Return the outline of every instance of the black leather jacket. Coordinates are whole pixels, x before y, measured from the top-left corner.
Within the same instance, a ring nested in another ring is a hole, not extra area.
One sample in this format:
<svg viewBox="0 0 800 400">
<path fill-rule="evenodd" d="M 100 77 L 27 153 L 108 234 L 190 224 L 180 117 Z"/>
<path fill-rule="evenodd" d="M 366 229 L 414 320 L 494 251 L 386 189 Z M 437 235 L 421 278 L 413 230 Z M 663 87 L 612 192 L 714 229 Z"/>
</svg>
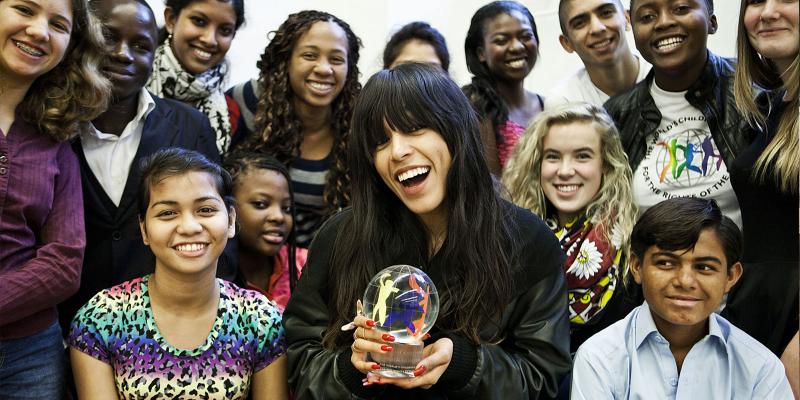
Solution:
<svg viewBox="0 0 800 400">
<path fill-rule="evenodd" d="M 365 376 L 352 366 L 350 346 L 330 350 L 322 346 L 322 338 L 329 322 L 327 305 L 329 280 L 338 278 L 329 275 L 329 262 L 336 237 L 351 212 L 346 210 L 331 218 L 318 232 L 314 240 L 304 272 L 284 314 L 289 360 L 289 383 L 298 399 L 398 398 L 405 399 L 441 399 L 458 398 L 481 399 L 534 399 L 555 397 L 560 382 L 571 367 L 565 278 L 562 268 L 564 256 L 554 236 L 542 221 L 528 211 L 509 204 L 513 209 L 510 216 L 520 225 L 519 236 L 521 243 L 520 263 L 514 275 L 515 291 L 512 303 L 505 309 L 499 326 L 485 329 L 480 336 L 487 337 L 499 330 L 504 340 L 496 344 L 484 342 L 476 346 L 465 338 L 432 330 L 433 339 L 444 336 L 453 339 L 454 347 L 451 363 L 436 385 L 426 390 L 404 391 L 392 385 L 363 387 L 360 380 Z M 395 262 L 421 266 L 438 286 L 441 281 L 441 265 L 448 261 L 439 256 L 427 261 L 404 252 Z"/>
<path fill-rule="evenodd" d="M 713 139 L 726 165 L 730 166 L 738 153 L 749 145 L 754 138 L 753 131 L 736 108 L 733 89 L 736 60 L 720 57 L 709 51 L 705 67 L 699 79 L 689 87 L 685 97 L 690 104 L 700 110 L 706 118 Z M 650 86 L 655 78 L 652 69 L 646 79 L 638 83 L 630 90 L 608 100 L 604 106 L 614 121 L 620 133 L 622 145 L 629 158 L 630 167 L 635 171 L 645 155 L 647 137 L 656 131 L 661 121 L 662 116 L 650 94 Z"/>
</svg>

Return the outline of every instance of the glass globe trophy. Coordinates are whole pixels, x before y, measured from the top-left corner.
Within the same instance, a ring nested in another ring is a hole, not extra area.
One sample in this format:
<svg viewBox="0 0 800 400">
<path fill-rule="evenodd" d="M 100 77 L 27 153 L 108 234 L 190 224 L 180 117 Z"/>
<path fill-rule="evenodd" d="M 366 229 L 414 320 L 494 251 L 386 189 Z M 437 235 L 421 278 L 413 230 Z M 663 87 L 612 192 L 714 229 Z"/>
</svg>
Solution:
<svg viewBox="0 0 800 400">
<path fill-rule="evenodd" d="M 376 323 L 373 329 L 395 336 L 395 340 L 391 345 L 393 350 L 387 353 L 369 353 L 369 358 L 380 365 L 380 369 L 374 372 L 383 376 L 397 378 L 414 377 L 413 371 L 422 357 L 424 345 L 422 339 L 435 323 L 439 309 L 438 293 L 431 279 L 421 270 L 408 265 L 395 265 L 384 269 L 376 274 L 371 280 L 365 291 L 363 299 L 363 314 Z"/>
</svg>

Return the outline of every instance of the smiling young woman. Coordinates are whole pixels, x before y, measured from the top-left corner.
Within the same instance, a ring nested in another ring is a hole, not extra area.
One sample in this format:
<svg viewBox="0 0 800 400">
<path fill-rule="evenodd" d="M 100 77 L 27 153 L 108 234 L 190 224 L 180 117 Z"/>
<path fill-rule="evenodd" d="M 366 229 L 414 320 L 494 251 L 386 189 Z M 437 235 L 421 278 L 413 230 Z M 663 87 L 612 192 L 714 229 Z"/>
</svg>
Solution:
<svg viewBox="0 0 800 400">
<path fill-rule="evenodd" d="M 242 108 L 241 126 L 247 129 L 236 136 L 233 145 L 268 152 L 289 168 L 297 201 L 296 227 L 298 247 L 308 247 L 314 234 L 325 218 L 349 204 L 350 170 L 345 162 L 353 105 L 360 90 L 358 63 L 361 43 L 348 24 L 335 16 L 324 12 L 309 10 L 290 15 L 272 36 L 258 63 L 260 77 L 236 86 L 230 92 Z"/>
<path fill-rule="evenodd" d="M 465 50 L 468 69 L 473 75 L 472 82 L 462 88 L 481 117 L 481 133 L 486 158 L 491 172 L 499 176 L 516 143 L 531 119 L 543 110 L 543 98 L 538 94 L 528 91 L 524 87 L 524 80 L 534 67 L 538 56 L 539 37 L 533 16 L 526 7 L 514 1 L 495 1 L 482 7 L 473 15 L 465 42 Z"/>
<path fill-rule="evenodd" d="M 196 107 L 207 116 L 216 134 L 217 147 L 221 154 L 227 151 L 232 137 L 236 134 L 239 110 L 235 101 L 223 93 L 227 81 L 228 65 L 225 58 L 237 31 L 244 22 L 244 0 L 166 0 L 166 7 L 164 11 L 165 27 L 162 33 L 162 43 L 156 50 L 153 66 L 153 72 L 146 86 L 153 94 L 182 101 Z"/>
<path fill-rule="evenodd" d="M 800 256 L 797 246 L 785 244 L 799 242 L 798 187 L 800 183 L 800 143 L 798 139 L 798 95 L 800 55 L 800 8 L 797 0 L 762 0 L 741 2 L 739 31 L 737 40 L 738 64 L 735 85 L 736 104 L 758 132 L 755 141 L 736 158 L 731 169 L 731 180 L 741 208 L 744 239 L 743 265 L 745 270 L 740 284 L 731 291 L 725 313 L 729 319 L 777 354 L 795 360 L 785 367 L 796 396 L 800 395 L 800 365 L 797 360 L 800 349 L 797 344 L 798 326 L 798 267 Z M 754 85 L 769 89 L 760 96 L 753 96 Z"/>
<path fill-rule="evenodd" d="M 0 367 L 0 398 L 60 398 L 64 385 L 64 354 L 60 329 L 56 321 L 56 305 L 74 293 L 78 287 L 85 242 L 82 195 L 78 162 L 67 141 L 85 124 L 104 110 L 110 94 L 109 83 L 99 72 L 103 51 L 102 35 L 97 24 L 90 18 L 85 0 L 0 0 L 0 142 L 0 254 L 0 356 L 4 361 Z"/>
<path fill-rule="evenodd" d="M 423 399 L 454 398 L 480 398 L 553 396 L 569 364 L 564 274 L 560 270 L 564 258 L 553 235 L 538 217 L 501 199 L 482 154 L 478 120 L 467 98 L 440 68 L 427 64 L 405 63 L 376 74 L 367 82 L 354 110 L 354 123 L 349 150 L 350 167 L 362 172 L 353 176 L 352 207 L 331 218 L 318 232 L 310 252 L 311 258 L 284 315 L 289 339 L 290 382 L 299 398 L 395 397 L 400 395 Z M 391 338 L 383 341 L 364 316 L 354 316 L 356 305 L 372 276 L 384 267 L 396 264 L 414 265 L 427 272 L 439 290 L 440 312 L 413 379 L 392 379 L 368 374 L 381 366 L 366 360 L 366 352 L 391 352 Z M 339 329 L 352 321 L 357 327 L 355 334 Z"/>
<path fill-rule="evenodd" d="M 620 142 L 618 132 L 608 114 L 601 108 L 585 103 L 571 103 L 549 109 L 540 114 L 528 129 L 510 158 L 503 176 L 503 182 L 515 204 L 530 210 L 544 219 L 558 239 L 567 258 L 563 268 L 566 277 L 569 302 L 571 351 L 575 352 L 586 339 L 623 317 L 641 302 L 639 291 L 625 285 L 628 275 L 629 237 L 636 218 L 637 210 L 633 200 L 630 168 Z"/>
<path fill-rule="evenodd" d="M 81 399 L 147 398 L 155 394 L 170 398 L 179 398 L 191 393 L 199 398 L 218 399 L 286 399 L 285 345 L 280 313 L 275 305 L 258 292 L 242 289 L 231 283 L 215 277 L 219 257 L 235 230 L 231 179 L 227 172 L 197 152 L 176 148 L 166 148 L 144 159 L 141 165 L 141 189 L 138 207 L 142 238 L 156 258 L 155 272 L 100 291 L 78 311 L 72 323 L 68 340 L 77 391 Z"/>
</svg>

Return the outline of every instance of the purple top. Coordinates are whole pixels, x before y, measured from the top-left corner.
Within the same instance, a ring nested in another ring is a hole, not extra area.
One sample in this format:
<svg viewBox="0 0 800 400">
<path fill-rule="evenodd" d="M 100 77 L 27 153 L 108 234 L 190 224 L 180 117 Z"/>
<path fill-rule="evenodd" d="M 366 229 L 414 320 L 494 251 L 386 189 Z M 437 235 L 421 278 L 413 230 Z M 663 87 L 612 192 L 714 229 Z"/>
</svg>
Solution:
<svg viewBox="0 0 800 400">
<path fill-rule="evenodd" d="M 38 131 L 35 126 L 24 121 L 18 111 L 7 135 L 0 132 L 0 339 L 20 338 L 34 334 L 51 325 L 56 319 L 56 305 L 77 291 L 85 243 L 83 200 L 77 159 L 68 142 L 58 143 Z"/>
</svg>

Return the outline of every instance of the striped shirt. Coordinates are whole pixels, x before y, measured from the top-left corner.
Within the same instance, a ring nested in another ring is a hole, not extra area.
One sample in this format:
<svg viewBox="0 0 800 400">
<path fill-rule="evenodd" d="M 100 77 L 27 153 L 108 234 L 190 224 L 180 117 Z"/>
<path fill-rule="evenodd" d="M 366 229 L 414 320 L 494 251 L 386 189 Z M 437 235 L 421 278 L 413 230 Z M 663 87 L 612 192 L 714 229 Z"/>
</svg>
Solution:
<svg viewBox="0 0 800 400">
<path fill-rule="evenodd" d="M 308 248 L 317 230 L 323 221 L 327 207 L 323 196 L 328 172 L 332 159 L 332 152 L 323 159 L 319 160 L 312 160 L 297 158 L 291 165 L 289 169 L 294 196 L 296 213 L 295 220 L 295 225 L 298 247 Z"/>
</svg>

